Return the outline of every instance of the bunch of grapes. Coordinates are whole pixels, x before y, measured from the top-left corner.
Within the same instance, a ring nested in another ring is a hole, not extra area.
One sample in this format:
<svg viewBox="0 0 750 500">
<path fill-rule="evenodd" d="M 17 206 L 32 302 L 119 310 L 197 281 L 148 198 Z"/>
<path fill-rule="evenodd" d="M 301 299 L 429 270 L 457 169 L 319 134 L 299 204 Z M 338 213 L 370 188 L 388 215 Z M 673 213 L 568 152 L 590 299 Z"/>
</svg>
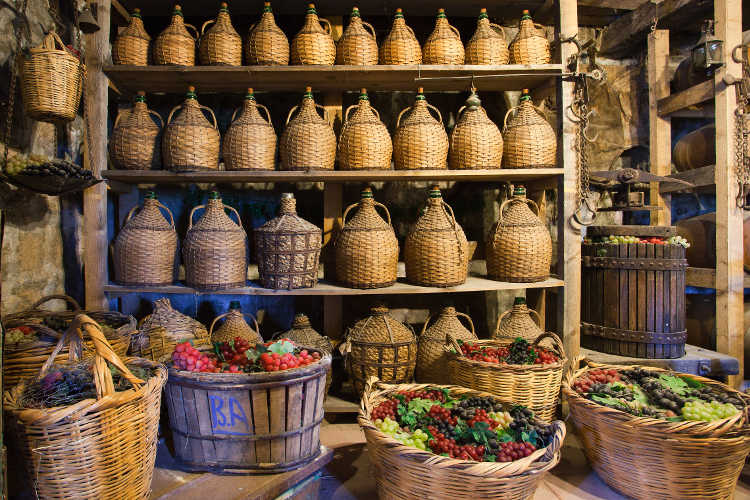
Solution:
<svg viewBox="0 0 750 500">
<path fill-rule="evenodd" d="M 733 405 L 728 403 L 721 403 L 717 401 L 708 402 L 691 400 L 686 402 L 682 409 L 682 415 L 685 420 L 697 420 L 710 422 L 716 420 L 727 418 L 737 414 L 740 410 Z"/>
<path fill-rule="evenodd" d="M 202 353 L 193 347 L 188 341 L 177 345 L 172 355 L 172 360 L 177 369 L 195 372 L 221 372 L 220 368 L 216 366 L 216 358 L 208 354 Z M 235 372 L 237 372 L 235 365 Z"/>
<path fill-rule="evenodd" d="M 668 244 L 677 245 L 683 246 L 685 248 L 689 248 L 690 247 L 690 243 L 684 238 L 683 237 L 678 235 L 679 236 L 674 236 L 670 237 L 667 241 Z"/>
<path fill-rule="evenodd" d="M 496 422 L 499 427 L 504 429 L 508 428 L 513 419 L 508 411 L 501 411 L 497 412 L 493 411 L 488 414 L 489 418 Z"/>
<path fill-rule="evenodd" d="M 558 357 L 553 353 L 543 348 L 530 346 L 526 340 L 519 337 L 508 347 L 502 347 L 494 348 L 490 346 L 483 346 L 477 343 L 463 342 L 461 345 L 462 352 L 465 357 L 472 360 L 500 364 L 552 364 L 558 362 Z"/>
<path fill-rule="evenodd" d="M 5 340 L 6 344 L 23 344 L 32 342 L 37 339 L 34 331 L 31 327 L 25 326 L 20 326 L 18 327 L 12 328 L 6 331 Z"/>
<path fill-rule="evenodd" d="M 394 420 L 396 419 L 396 413 L 398 402 L 396 399 L 388 399 L 376 407 L 371 413 L 371 418 L 373 421 L 378 420 L 384 420 L 387 418 Z"/>
<path fill-rule="evenodd" d="M 296 355 L 292 353 L 285 353 L 281 355 L 277 353 L 263 353 L 259 359 L 265 371 L 269 372 L 290 369 L 308 365 L 320 359 L 320 354 L 317 352 L 310 353 L 304 349 Z"/>
<path fill-rule="evenodd" d="M 590 370 L 580 377 L 575 380 L 573 384 L 573 389 L 582 394 L 587 394 L 596 383 L 611 383 L 621 380 L 621 377 L 617 370 L 613 369 L 597 369 L 595 370 Z"/>
<path fill-rule="evenodd" d="M 500 449 L 496 456 L 496 462 L 508 462 L 529 456 L 532 453 L 536 450 L 536 447 L 532 444 L 528 442 L 514 442 L 510 441 L 500 443 Z"/>
<path fill-rule="evenodd" d="M 393 437 L 404 445 L 414 447 L 426 451 L 429 437 L 425 432 L 420 429 L 415 430 L 413 433 L 409 433 L 402 430 L 396 421 L 395 421 L 387 417 L 383 420 L 376 420 L 374 423 L 377 429 L 384 433 Z"/>
<path fill-rule="evenodd" d="M 19 154 L 8 158 L 7 164 L 5 166 L 5 174 L 12 176 L 17 175 L 24 171 L 29 166 L 38 166 L 43 164 L 49 160 L 39 155 L 25 155 Z"/>
<path fill-rule="evenodd" d="M 438 390 L 421 390 L 417 391 L 398 391 L 397 394 L 401 396 L 404 401 L 407 405 L 412 399 L 426 399 L 443 402 L 445 401 L 445 396 L 443 392 Z"/>
<path fill-rule="evenodd" d="M 499 422 L 495 420 L 490 418 L 487 412 L 483 409 L 476 409 L 473 416 L 467 422 L 468 427 L 473 427 L 478 422 L 483 422 L 488 424 L 491 429 L 495 429 L 499 425 Z"/>
<path fill-rule="evenodd" d="M 640 243 L 641 239 L 636 236 L 614 235 L 610 235 L 604 239 L 601 243 L 616 244 L 623 244 Z"/>
</svg>

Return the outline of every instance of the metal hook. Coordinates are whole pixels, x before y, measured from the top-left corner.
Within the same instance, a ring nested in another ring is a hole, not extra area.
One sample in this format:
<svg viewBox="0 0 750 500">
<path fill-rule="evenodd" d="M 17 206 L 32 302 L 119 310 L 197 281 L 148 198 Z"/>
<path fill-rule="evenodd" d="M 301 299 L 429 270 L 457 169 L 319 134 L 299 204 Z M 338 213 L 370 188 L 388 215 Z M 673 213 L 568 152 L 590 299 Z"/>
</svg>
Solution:
<svg viewBox="0 0 750 500">
<path fill-rule="evenodd" d="M 592 108 L 585 116 L 586 122 L 586 126 L 582 129 L 582 134 L 585 140 L 591 143 L 595 142 L 597 140 L 599 132 L 597 130 L 594 135 L 591 139 L 588 135 L 588 130 L 592 127 L 589 119 L 592 115 L 597 116 L 596 108 Z"/>
</svg>

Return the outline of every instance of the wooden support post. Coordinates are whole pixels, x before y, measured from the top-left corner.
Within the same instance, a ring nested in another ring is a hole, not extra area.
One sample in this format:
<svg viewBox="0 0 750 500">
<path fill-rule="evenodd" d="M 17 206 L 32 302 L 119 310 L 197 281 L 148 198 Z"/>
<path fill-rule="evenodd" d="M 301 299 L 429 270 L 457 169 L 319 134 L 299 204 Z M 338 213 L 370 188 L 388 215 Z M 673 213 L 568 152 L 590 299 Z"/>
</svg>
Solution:
<svg viewBox="0 0 750 500">
<path fill-rule="evenodd" d="M 724 42 L 724 65 L 715 72 L 715 90 L 716 162 L 715 174 L 716 196 L 716 340 L 718 352 L 738 358 L 740 367 L 739 375 L 730 377 L 729 384 L 737 387 L 743 378 L 743 343 L 744 335 L 743 312 L 743 211 L 737 207 L 735 199 L 738 192 L 734 135 L 735 129 L 736 88 L 723 83 L 724 75 L 730 75 L 739 79 L 742 75 L 741 65 L 731 58 L 731 50 L 742 43 L 742 6 L 740 0 L 714 0 L 715 35 Z"/>
<path fill-rule="evenodd" d="M 648 35 L 648 60 L 647 65 L 649 89 L 649 115 L 650 157 L 650 170 L 653 175 L 666 176 L 671 174 L 671 119 L 667 116 L 659 116 L 658 109 L 658 100 L 668 96 L 670 91 L 670 86 L 668 70 L 669 62 L 669 30 L 656 30 Z M 671 225 L 671 194 L 659 194 L 659 183 L 653 182 L 650 185 L 650 204 L 661 208 L 651 211 L 651 225 Z"/>
<path fill-rule="evenodd" d="M 84 111 L 87 125 L 84 145 L 86 149 L 84 153 L 88 167 L 96 177 L 101 177 L 101 172 L 107 168 L 107 154 L 108 80 L 102 71 L 102 66 L 110 62 L 110 0 L 98 0 L 97 5 L 97 14 L 101 29 L 94 34 L 84 35 L 86 73 L 85 86 Z M 107 263 L 107 197 L 106 184 L 100 183 L 84 191 L 83 216 L 85 308 L 95 310 L 108 308 L 103 287 L 108 280 Z"/>
<path fill-rule="evenodd" d="M 547 295 L 546 288 L 526 289 L 526 299 L 528 307 L 535 310 L 539 314 L 540 322 L 540 328 L 545 332 L 546 317 L 546 299 Z M 539 191 L 530 191 L 528 197 L 536 203 L 539 209 L 538 216 L 545 225 L 548 223 L 546 215 L 547 201 L 545 190 Z"/>
</svg>

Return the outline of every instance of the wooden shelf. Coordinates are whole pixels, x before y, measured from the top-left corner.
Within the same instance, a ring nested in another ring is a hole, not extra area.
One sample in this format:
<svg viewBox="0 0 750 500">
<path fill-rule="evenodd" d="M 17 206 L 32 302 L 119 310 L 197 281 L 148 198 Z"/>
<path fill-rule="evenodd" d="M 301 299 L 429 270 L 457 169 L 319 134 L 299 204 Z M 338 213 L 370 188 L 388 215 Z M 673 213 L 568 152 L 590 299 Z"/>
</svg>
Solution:
<svg viewBox="0 0 750 500">
<path fill-rule="evenodd" d="M 689 286 L 705 288 L 715 288 L 716 273 L 716 269 L 712 268 L 704 268 L 688 267 L 686 271 L 686 285 Z M 744 273 L 743 284 L 744 288 L 750 288 L 750 274 Z"/>
<path fill-rule="evenodd" d="M 677 111 L 686 109 L 714 98 L 714 81 L 711 79 L 679 92 L 675 93 L 663 98 L 659 99 L 657 103 L 658 113 L 659 116 L 666 116 Z"/>
<path fill-rule="evenodd" d="M 547 64 L 543 65 L 427 65 L 321 66 L 243 66 L 239 67 L 217 66 L 141 66 L 119 65 L 104 66 L 103 70 L 115 87 L 122 92 L 134 93 L 140 90 L 145 90 L 150 93 L 184 93 L 189 85 L 194 85 L 198 93 L 233 92 L 244 92 L 249 87 L 254 87 L 256 91 L 291 91 L 302 92 L 307 84 L 315 91 L 354 91 L 364 87 L 371 91 L 414 91 L 420 86 L 429 91 L 467 91 L 473 82 L 478 90 L 504 91 L 536 88 L 563 74 L 562 64 Z"/>
<path fill-rule="evenodd" d="M 686 181 L 691 183 L 695 186 L 690 187 L 680 183 L 672 183 L 668 182 L 660 183 L 659 188 L 659 193 L 664 194 L 682 191 L 689 191 L 698 188 L 715 185 L 715 165 L 708 166 L 689 170 L 670 175 L 667 177 Z"/>
</svg>

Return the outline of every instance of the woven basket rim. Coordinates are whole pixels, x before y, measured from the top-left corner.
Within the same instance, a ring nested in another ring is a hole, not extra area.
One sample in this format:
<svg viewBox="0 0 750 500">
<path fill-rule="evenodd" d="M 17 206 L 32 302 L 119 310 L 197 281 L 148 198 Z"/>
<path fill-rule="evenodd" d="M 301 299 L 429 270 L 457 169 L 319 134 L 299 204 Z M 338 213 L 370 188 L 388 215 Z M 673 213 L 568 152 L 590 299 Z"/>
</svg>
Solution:
<svg viewBox="0 0 750 500">
<path fill-rule="evenodd" d="M 558 360 L 556 363 L 544 364 L 534 364 L 524 365 L 495 363 L 472 360 L 451 351 L 451 347 L 444 344 L 444 350 L 449 361 L 453 361 L 458 362 L 470 367 L 487 370 L 514 372 L 526 372 L 530 371 L 537 372 L 542 372 L 558 370 L 565 366 L 568 360 L 567 356 L 563 353 L 557 352 L 557 350 L 545 347 L 546 350 L 554 352 L 558 355 Z M 512 338 L 501 338 L 497 339 L 481 339 L 471 342 L 484 345 L 503 346 L 510 344 L 515 340 Z"/>
</svg>

